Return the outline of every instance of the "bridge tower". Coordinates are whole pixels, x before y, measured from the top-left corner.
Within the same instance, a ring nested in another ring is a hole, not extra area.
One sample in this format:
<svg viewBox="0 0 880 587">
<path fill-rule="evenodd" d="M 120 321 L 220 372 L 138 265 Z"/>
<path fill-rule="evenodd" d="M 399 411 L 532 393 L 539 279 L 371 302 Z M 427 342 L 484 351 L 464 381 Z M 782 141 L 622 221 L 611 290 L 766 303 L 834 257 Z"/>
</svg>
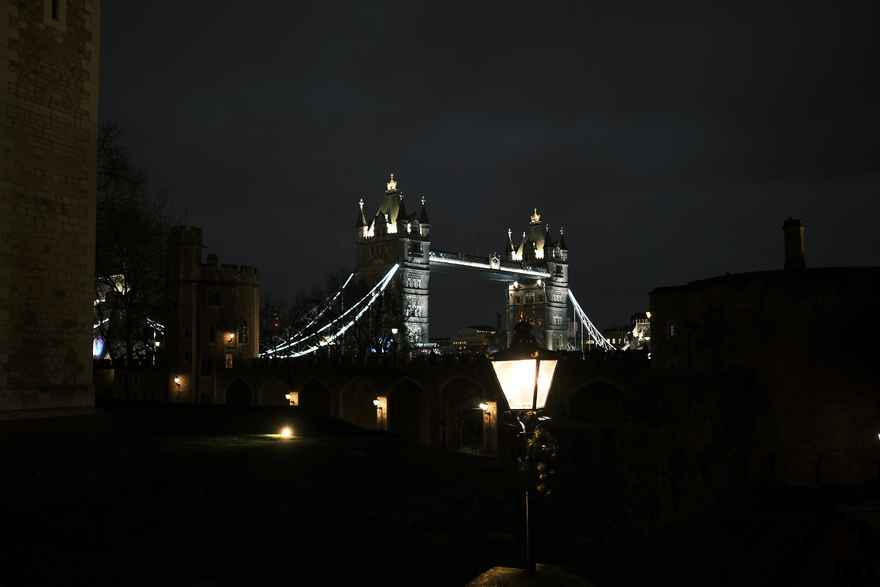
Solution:
<svg viewBox="0 0 880 587">
<path fill-rule="evenodd" d="M 527 230 L 522 233 L 522 240 L 517 244 L 513 242 L 512 231 L 508 228 L 508 242 L 506 248 L 506 261 L 519 263 L 523 268 L 543 270 L 550 274 L 546 278 L 516 280 L 508 285 L 507 300 L 507 328 L 509 345 L 512 334 L 512 326 L 520 321 L 527 321 L 535 329 L 539 343 L 549 350 L 565 350 L 569 347 L 568 286 L 568 252 L 562 228 L 558 242 L 553 240 L 549 225 L 542 224 L 540 212 L 534 208 Z"/>
<path fill-rule="evenodd" d="M 412 348 L 429 341 L 429 279 L 430 225 L 425 198 L 421 197 L 419 212 L 407 212 L 405 193 L 398 190 L 397 182 L 391 173 L 382 202 L 371 220 L 367 220 L 364 198 L 360 200 L 356 224 L 357 257 L 356 264 L 359 277 L 366 284 L 374 284 L 396 263 L 401 264 L 394 281 L 384 293 L 392 300 L 392 309 L 398 314 L 393 326 L 399 330 L 400 342 L 404 348 Z"/>
</svg>

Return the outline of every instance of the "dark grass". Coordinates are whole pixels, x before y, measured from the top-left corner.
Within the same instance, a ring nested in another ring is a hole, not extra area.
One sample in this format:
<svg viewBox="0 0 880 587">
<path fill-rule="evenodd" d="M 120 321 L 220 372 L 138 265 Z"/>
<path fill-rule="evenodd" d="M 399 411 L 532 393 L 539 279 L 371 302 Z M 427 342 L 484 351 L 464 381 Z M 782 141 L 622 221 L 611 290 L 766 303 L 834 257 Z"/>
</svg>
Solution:
<svg viewBox="0 0 880 587">
<path fill-rule="evenodd" d="M 520 566 L 522 504 L 512 463 L 411 446 L 388 434 L 362 431 L 343 422 L 306 416 L 293 409 L 145 406 L 111 406 L 94 416 L 0 423 L 0 585 L 240 585 L 280 583 L 306 585 L 460 585 L 494 565 Z M 627 503 L 597 471 L 564 472 L 554 498 L 540 507 L 535 520 L 538 560 L 575 571 L 600 586 L 667 582 L 683 585 L 880 585 L 880 506 L 875 491 L 847 492 L 788 490 L 767 494 L 649 533 L 628 521 Z M 289 442 L 267 436 L 290 424 L 297 436 Z"/>
<path fill-rule="evenodd" d="M 415 448 L 384 434 L 363 432 L 341 422 L 307 417 L 290 410 L 228 410 L 221 408 L 155 407 L 135 409 L 115 409 L 95 417 L 56 423 L 36 422 L 8 427 L 2 437 L 0 580 L 1 585 L 256 584 L 366 584 L 381 579 L 391 584 L 460 585 L 494 564 L 515 564 L 518 550 L 515 528 L 517 500 L 504 499 L 515 477 L 493 460 Z M 276 432 L 282 424 L 291 424 L 298 436 L 288 442 L 259 435 Z"/>
</svg>

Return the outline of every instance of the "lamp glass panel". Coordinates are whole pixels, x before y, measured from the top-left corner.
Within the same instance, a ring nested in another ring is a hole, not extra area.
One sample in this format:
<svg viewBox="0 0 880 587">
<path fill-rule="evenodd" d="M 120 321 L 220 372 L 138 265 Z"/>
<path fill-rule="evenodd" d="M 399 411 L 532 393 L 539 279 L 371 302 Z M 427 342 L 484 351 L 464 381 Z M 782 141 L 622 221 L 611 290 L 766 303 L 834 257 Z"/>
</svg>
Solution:
<svg viewBox="0 0 880 587">
<path fill-rule="evenodd" d="M 492 365 L 506 399 L 511 410 L 520 410 L 533 409 L 534 390 L 537 366 L 535 359 L 525 359 L 509 361 L 493 361 Z"/>
<path fill-rule="evenodd" d="M 543 409 L 546 403 L 557 363 L 557 360 L 541 360 L 538 370 L 538 379 L 537 386 L 538 386 L 536 402 L 536 409 Z"/>
</svg>

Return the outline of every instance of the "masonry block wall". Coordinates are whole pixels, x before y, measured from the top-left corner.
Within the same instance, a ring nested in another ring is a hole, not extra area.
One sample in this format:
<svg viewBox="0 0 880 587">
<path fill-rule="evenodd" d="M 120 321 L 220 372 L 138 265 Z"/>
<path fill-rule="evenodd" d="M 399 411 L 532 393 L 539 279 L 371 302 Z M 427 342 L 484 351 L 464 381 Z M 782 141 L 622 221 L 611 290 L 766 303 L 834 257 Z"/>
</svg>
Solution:
<svg viewBox="0 0 880 587">
<path fill-rule="evenodd" d="M 80 408 L 93 405 L 91 344 L 94 295 L 96 152 L 100 23 L 100 0 L 0 0 L 0 413 L 19 410 Z"/>
</svg>

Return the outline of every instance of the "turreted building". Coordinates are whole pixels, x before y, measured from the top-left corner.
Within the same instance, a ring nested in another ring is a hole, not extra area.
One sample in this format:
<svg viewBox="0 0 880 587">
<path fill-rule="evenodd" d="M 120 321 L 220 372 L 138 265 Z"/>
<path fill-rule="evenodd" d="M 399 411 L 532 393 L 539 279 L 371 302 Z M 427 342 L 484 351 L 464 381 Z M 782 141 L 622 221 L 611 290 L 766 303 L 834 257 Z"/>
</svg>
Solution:
<svg viewBox="0 0 880 587">
<path fill-rule="evenodd" d="M 549 224 L 542 224 L 541 214 L 534 208 L 527 230 L 522 233 L 522 240 L 516 244 L 512 238 L 512 230 L 508 229 L 505 261 L 514 262 L 531 269 L 545 269 L 551 276 L 543 279 L 523 279 L 515 281 L 508 286 L 507 307 L 507 325 L 510 326 L 524 320 L 534 327 L 539 343 L 549 350 L 567 350 L 570 345 L 570 321 L 568 313 L 568 251 L 563 229 L 560 228 L 558 241 L 553 240 Z M 508 345 L 513 328 L 508 327 Z"/>
<path fill-rule="evenodd" d="M 208 255 L 206 261 L 202 261 L 202 230 L 197 227 L 178 226 L 171 231 L 169 253 L 169 295 L 172 312 L 167 327 L 168 361 L 171 368 L 169 376 L 169 395 L 173 401 L 215 403 L 226 403 L 225 389 L 216 385 L 218 372 L 236 367 L 240 361 L 255 358 L 259 351 L 259 331 L 260 285 L 257 270 L 252 266 L 220 264 L 216 255 Z"/>
<path fill-rule="evenodd" d="M 359 278 L 364 284 L 374 285 L 394 263 L 401 266 L 386 294 L 394 297 L 400 303 L 400 324 L 394 326 L 403 334 L 402 341 L 407 348 L 416 348 L 429 343 L 429 282 L 430 224 L 425 198 L 420 199 L 418 211 L 408 212 L 405 193 L 398 190 L 397 182 L 391 173 L 381 204 L 373 215 L 368 218 L 363 197 L 358 203 L 359 208 L 356 219 L 357 269 Z"/>
</svg>

